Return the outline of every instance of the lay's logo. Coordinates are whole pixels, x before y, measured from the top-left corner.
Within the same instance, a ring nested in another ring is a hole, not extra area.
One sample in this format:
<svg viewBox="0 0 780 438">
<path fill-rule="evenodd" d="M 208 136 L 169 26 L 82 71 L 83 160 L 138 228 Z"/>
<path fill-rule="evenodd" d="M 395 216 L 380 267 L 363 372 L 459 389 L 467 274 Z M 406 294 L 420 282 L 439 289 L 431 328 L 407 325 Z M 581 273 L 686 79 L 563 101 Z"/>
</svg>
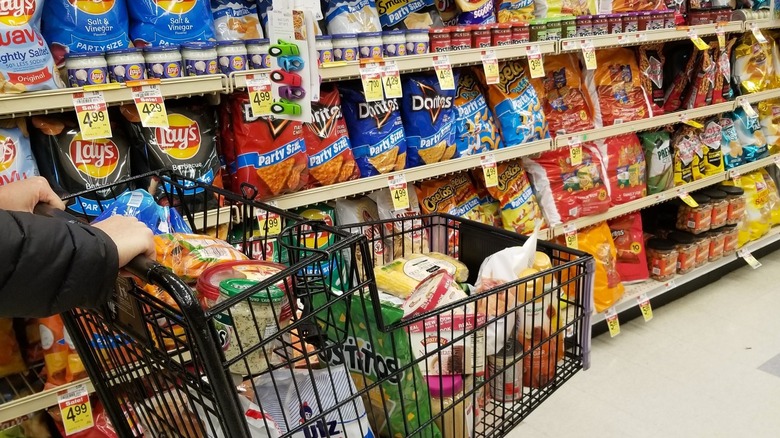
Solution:
<svg viewBox="0 0 780 438">
<path fill-rule="evenodd" d="M 115 4 L 115 0 L 69 0 L 69 3 L 75 7 L 79 10 L 92 15 L 100 15 L 104 14 L 108 12 L 113 8 Z"/>
<path fill-rule="evenodd" d="M 191 11 L 195 5 L 197 0 L 154 0 L 155 4 L 160 8 L 168 12 L 176 14 L 183 14 L 187 13 Z"/>
<path fill-rule="evenodd" d="M 35 14 L 37 5 L 37 0 L 0 0 L 0 23 L 10 26 L 19 26 L 28 23 Z"/>
<path fill-rule="evenodd" d="M 9 169 L 13 164 L 16 158 L 18 148 L 12 138 L 9 138 L 0 136 L 0 172 L 3 172 Z"/>
<path fill-rule="evenodd" d="M 193 158 L 199 151 L 201 144 L 201 139 L 200 128 L 197 122 L 181 114 L 170 113 L 168 116 L 169 128 L 155 128 L 155 139 L 161 150 L 173 158 L 179 160 L 187 160 Z"/>
<path fill-rule="evenodd" d="M 77 134 L 69 145 L 70 158 L 78 171 L 93 178 L 103 179 L 111 175 L 116 169 L 119 163 L 120 154 L 119 149 L 115 143 L 109 139 L 85 140 L 81 139 L 81 134 Z"/>
</svg>

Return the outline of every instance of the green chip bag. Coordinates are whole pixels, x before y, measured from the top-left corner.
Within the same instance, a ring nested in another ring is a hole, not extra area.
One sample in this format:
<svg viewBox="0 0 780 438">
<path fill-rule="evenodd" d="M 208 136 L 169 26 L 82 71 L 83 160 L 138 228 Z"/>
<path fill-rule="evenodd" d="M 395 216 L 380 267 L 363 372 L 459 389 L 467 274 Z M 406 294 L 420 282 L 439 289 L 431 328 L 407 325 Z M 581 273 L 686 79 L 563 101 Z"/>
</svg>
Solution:
<svg viewBox="0 0 780 438">
<path fill-rule="evenodd" d="M 665 131 L 659 131 L 657 132 L 644 132 L 638 134 L 645 154 L 645 159 L 647 167 L 647 194 L 650 195 L 665 191 L 674 187 L 674 172 L 672 156 L 670 144 L 670 134 Z"/>
</svg>

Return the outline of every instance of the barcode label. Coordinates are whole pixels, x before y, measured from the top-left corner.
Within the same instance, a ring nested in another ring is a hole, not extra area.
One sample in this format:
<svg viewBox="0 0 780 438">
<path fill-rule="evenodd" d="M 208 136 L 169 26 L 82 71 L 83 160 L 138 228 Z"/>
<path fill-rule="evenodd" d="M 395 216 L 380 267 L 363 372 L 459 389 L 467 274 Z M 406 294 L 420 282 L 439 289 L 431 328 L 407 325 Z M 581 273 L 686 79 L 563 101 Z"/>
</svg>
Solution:
<svg viewBox="0 0 780 438">
<path fill-rule="evenodd" d="M 141 206 L 143 199 L 143 195 L 140 193 L 136 192 L 132 193 L 129 201 L 127 205 L 132 208 L 138 208 Z"/>
<path fill-rule="evenodd" d="M 210 259 L 214 260 L 218 260 L 233 259 L 233 254 L 229 248 L 224 247 L 220 246 L 211 246 L 198 249 L 197 251 L 200 255 L 200 260 L 206 260 Z"/>
</svg>

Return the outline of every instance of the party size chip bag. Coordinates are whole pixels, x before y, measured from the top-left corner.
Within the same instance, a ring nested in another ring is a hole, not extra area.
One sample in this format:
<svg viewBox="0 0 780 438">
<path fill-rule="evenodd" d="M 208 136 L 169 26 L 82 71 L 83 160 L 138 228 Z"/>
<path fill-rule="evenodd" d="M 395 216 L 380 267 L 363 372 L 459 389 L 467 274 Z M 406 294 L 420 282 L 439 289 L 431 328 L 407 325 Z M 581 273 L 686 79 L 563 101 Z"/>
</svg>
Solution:
<svg viewBox="0 0 780 438">
<path fill-rule="evenodd" d="M 13 120 L 6 127 L 4 123 L 0 123 L 0 186 L 39 175 L 37 164 L 31 148 L 29 133 L 26 131 L 26 119 L 19 119 Z M 25 128 L 24 130 L 16 124 L 23 123 Z"/>
<path fill-rule="evenodd" d="M 456 114 L 454 106 L 455 96 L 455 90 L 442 90 L 437 77 L 432 73 L 427 74 L 407 75 L 403 77 L 403 97 L 401 101 L 401 113 L 406 136 L 407 156 L 407 168 L 430 164 L 448 160 L 454 157 L 456 150 L 454 125 Z"/>
<path fill-rule="evenodd" d="M 583 131 L 594 128 L 594 123 L 592 103 L 584 85 L 582 71 L 575 56 L 571 54 L 564 54 L 544 58 L 545 77 L 530 80 L 543 104 L 544 113 L 549 125 L 550 132 L 553 136 L 558 133 L 575 132 Z"/>
<path fill-rule="evenodd" d="M 474 75 L 468 69 L 460 72 L 455 99 L 455 120 L 454 125 L 456 150 L 455 157 L 467 156 L 498 149 L 504 146 L 491 112 L 481 91 Z"/>
<path fill-rule="evenodd" d="M 648 118 L 652 116 L 648 100 L 641 84 L 641 74 L 633 50 L 624 48 L 597 50 L 596 55 L 598 65 L 595 70 L 587 70 L 585 76 L 585 82 L 594 105 L 594 115 L 596 127 L 605 126 Z"/>
<path fill-rule="evenodd" d="M 259 39 L 263 37 L 263 29 L 261 25 L 255 0 L 210 0 L 217 40 L 222 41 Z"/>
<path fill-rule="evenodd" d="M 189 0 L 129 0 L 127 4 L 130 20 L 130 36 L 135 46 L 146 46 L 179 45 L 185 42 L 215 40 L 214 23 L 209 3 L 205 1 Z"/>
</svg>

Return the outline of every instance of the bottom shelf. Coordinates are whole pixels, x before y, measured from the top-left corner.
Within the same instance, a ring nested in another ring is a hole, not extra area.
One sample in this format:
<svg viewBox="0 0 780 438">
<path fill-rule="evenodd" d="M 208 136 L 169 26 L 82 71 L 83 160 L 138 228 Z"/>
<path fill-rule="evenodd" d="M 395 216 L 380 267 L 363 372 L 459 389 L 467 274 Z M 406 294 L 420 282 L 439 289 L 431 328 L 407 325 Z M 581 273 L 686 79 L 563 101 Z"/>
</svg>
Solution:
<svg viewBox="0 0 780 438">
<path fill-rule="evenodd" d="M 78 385 L 86 383 L 90 394 L 94 389 L 88 378 L 82 379 L 69 384 L 38 392 L 30 393 L 43 387 L 43 383 L 38 376 L 38 370 L 33 369 L 26 373 L 7 377 L 0 380 L 4 390 L 9 389 L 17 394 L 20 398 L 6 402 L 0 403 L 0 431 L 5 423 L 35 412 L 49 408 L 58 404 L 58 394 Z"/>
<path fill-rule="evenodd" d="M 626 290 L 623 298 L 613 307 L 618 314 L 638 305 L 636 298 L 645 293 L 648 299 L 652 299 L 698 278 L 708 273 L 716 270 L 740 258 L 737 254 L 733 254 L 723 257 L 716 261 L 708 263 L 685 274 L 675 276 L 673 279 L 663 282 L 652 280 L 624 286 Z M 770 230 L 768 234 L 754 241 L 745 244 L 741 249 L 746 249 L 752 253 L 780 240 L 780 227 L 775 227 Z M 593 325 L 604 321 L 605 317 L 604 313 L 597 313 L 592 316 L 591 321 Z"/>
</svg>

